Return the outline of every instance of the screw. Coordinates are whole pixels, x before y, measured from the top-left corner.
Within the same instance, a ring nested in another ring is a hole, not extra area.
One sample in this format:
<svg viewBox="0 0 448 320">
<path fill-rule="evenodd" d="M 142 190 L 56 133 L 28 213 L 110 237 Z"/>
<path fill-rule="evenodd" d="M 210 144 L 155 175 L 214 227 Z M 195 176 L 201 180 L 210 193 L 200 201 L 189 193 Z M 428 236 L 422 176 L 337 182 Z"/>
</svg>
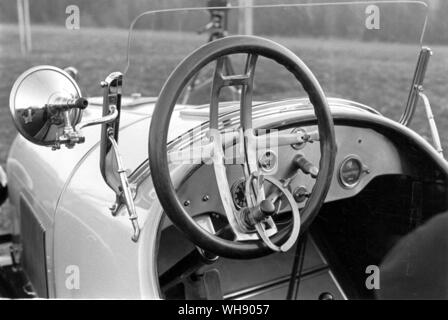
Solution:
<svg viewBox="0 0 448 320">
<path fill-rule="evenodd" d="M 186 207 L 190 206 L 191 202 L 188 200 L 187 199 L 184 203 L 185 208 Z"/>
<path fill-rule="evenodd" d="M 293 196 L 296 202 L 299 203 L 304 202 L 310 195 L 310 194 L 306 188 L 307 187 L 301 186 L 297 188 L 296 188 L 293 193 Z"/>
<path fill-rule="evenodd" d="M 209 195 L 204 195 L 202 199 L 202 201 L 206 202 L 207 201 L 210 199 Z"/>
</svg>

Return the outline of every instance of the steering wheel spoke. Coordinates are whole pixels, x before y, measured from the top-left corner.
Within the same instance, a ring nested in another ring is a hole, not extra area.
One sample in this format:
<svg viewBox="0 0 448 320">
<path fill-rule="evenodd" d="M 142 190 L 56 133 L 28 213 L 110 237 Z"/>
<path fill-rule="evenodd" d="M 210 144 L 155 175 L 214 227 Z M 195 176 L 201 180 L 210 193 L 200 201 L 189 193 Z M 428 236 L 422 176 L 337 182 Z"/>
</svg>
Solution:
<svg viewBox="0 0 448 320">
<path fill-rule="evenodd" d="M 211 130 L 210 135 L 213 142 L 213 154 L 212 161 L 216 180 L 219 194 L 228 222 L 234 233 L 237 241 L 257 240 L 257 235 L 253 233 L 247 233 L 239 218 L 239 211 L 235 206 L 232 197 L 227 176 L 224 152 L 222 146 L 221 135 L 215 130 Z"/>
</svg>

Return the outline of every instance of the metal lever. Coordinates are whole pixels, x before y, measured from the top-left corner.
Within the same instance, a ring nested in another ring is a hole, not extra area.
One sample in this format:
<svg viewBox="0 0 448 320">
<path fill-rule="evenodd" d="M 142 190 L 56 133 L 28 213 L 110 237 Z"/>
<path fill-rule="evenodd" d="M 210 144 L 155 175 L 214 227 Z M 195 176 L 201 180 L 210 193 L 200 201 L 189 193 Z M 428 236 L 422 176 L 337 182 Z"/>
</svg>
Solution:
<svg viewBox="0 0 448 320">
<path fill-rule="evenodd" d="M 258 205 L 250 209 L 246 209 L 243 214 L 244 216 L 243 217 L 244 221 L 248 226 L 253 227 L 258 223 L 262 222 L 267 218 L 272 216 L 275 212 L 275 207 L 272 201 L 268 200 L 262 200 Z"/>
<path fill-rule="evenodd" d="M 420 52 L 414 75 L 407 102 L 405 110 L 399 122 L 405 126 L 409 126 L 414 114 L 418 101 L 420 89 L 423 85 L 424 80 L 429 61 L 433 53 L 431 49 L 427 47 L 423 47 Z"/>
<path fill-rule="evenodd" d="M 423 101 L 425 108 L 425 110 L 430 128 L 431 133 L 434 145 L 434 146 L 436 150 L 442 158 L 444 158 L 442 145 L 441 142 L 438 130 L 435 122 L 434 117 L 430 103 L 428 98 L 423 92 L 423 88 L 420 88 L 419 96 Z"/>
<path fill-rule="evenodd" d="M 127 178 L 126 171 L 123 166 L 121 160 L 119 153 L 118 146 L 112 134 L 111 133 L 108 137 L 114 152 L 115 157 L 117 165 L 117 171 L 120 178 L 121 185 L 121 189 L 120 200 L 125 203 L 133 229 L 132 241 L 137 242 L 139 238 L 140 233 L 140 229 L 138 221 L 138 217 L 136 211 L 131 189 Z"/>
<path fill-rule="evenodd" d="M 319 171 L 319 169 L 315 166 L 302 155 L 300 154 L 294 158 L 293 162 L 295 166 L 306 174 L 308 174 L 313 178 L 317 178 Z"/>
<path fill-rule="evenodd" d="M 300 232 L 300 216 L 298 208 L 293 197 L 288 189 L 284 188 L 281 182 L 269 176 L 266 176 L 262 179 L 268 182 L 281 191 L 287 202 L 290 205 L 293 217 L 293 227 L 288 240 L 281 245 L 274 244 L 269 237 L 273 234 L 269 234 L 269 230 L 266 228 L 274 228 L 275 232 L 277 228 L 271 216 L 275 213 L 275 207 L 271 199 L 264 199 L 259 202 L 259 204 L 254 206 L 249 213 L 245 212 L 241 220 L 246 225 L 249 218 L 249 223 L 255 223 L 255 228 L 261 240 L 272 250 L 276 252 L 286 252 L 293 246 Z M 251 189 L 252 181 L 255 177 L 258 183 L 258 177 L 252 175 L 246 182 L 246 194 L 249 195 L 247 191 Z"/>
</svg>

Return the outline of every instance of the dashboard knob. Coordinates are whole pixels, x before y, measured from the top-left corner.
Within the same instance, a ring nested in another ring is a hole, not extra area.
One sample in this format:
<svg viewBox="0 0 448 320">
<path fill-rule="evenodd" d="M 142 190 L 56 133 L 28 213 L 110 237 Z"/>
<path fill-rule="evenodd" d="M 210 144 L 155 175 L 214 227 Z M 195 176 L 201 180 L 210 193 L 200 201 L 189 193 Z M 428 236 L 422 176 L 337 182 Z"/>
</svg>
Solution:
<svg viewBox="0 0 448 320">
<path fill-rule="evenodd" d="M 260 211 L 265 217 L 273 215 L 275 212 L 275 207 L 273 203 L 271 201 L 267 200 L 262 200 L 259 206 L 260 210 Z"/>
<path fill-rule="evenodd" d="M 271 216 L 275 213 L 275 205 L 269 200 L 262 200 L 259 205 L 251 209 L 247 209 L 243 211 L 243 219 L 248 226 L 252 227 L 258 223 L 263 221 L 267 218 Z"/>
<path fill-rule="evenodd" d="M 315 166 L 301 154 L 298 154 L 293 160 L 293 164 L 297 167 L 295 168 L 299 169 L 306 174 L 310 174 L 309 175 L 314 178 L 317 178 L 319 171 L 319 169 Z"/>
</svg>

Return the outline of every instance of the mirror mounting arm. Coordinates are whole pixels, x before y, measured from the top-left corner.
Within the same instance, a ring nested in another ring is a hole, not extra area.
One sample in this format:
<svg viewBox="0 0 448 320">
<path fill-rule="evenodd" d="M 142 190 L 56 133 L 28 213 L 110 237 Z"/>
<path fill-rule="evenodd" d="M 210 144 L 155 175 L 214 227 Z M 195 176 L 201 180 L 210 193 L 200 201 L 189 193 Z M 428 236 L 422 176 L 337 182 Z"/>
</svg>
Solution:
<svg viewBox="0 0 448 320">
<path fill-rule="evenodd" d="M 103 124 L 108 123 L 115 121 L 118 116 L 118 113 L 115 106 L 111 105 L 109 109 L 109 114 L 106 116 L 96 119 L 89 120 L 82 122 L 75 126 L 75 131 L 80 132 L 83 128 L 95 125 Z"/>
<path fill-rule="evenodd" d="M 63 125 L 62 134 L 56 137 L 55 141 L 52 146 L 52 150 L 59 150 L 62 144 L 71 149 L 77 144 L 85 142 L 85 137 L 77 130 L 73 128 L 72 122 L 70 118 L 70 111 L 74 109 L 83 110 L 87 108 L 88 104 L 88 100 L 82 97 L 75 99 L 71 99 L 67 100 L 62 103 L 50 104 L 46 104 L 43 109 L 49 114 L 53 122 L 57 122 L 62 121 Z M 34 111 L 31 106 L 27 111 L 30 116 L 30 118 L 25 119 L 32 122 L 32 115 Z"/>
<path fill-rule="evenodd" d="M 80 132 L 73 128 L 70 118 L 70 110 L 75 109 L 84 110 L 88 105 L 88 101 L 82 97 L 75 100 L 71 100 L 66 103 L 62 104 L 46 105 L 46 108 L 50 114 L 55 114 L 60 115 L 57 117 L 62 117 L 64 125 L 62 131 L 62 135 L 58 137 L 52 147 L 52 150 L 56 150 L 60 149 L 61 144 L 64 144 L 67 148 L 71 149 L 77 144 L 85 142 L 85 138 Z"/>
</svg>

